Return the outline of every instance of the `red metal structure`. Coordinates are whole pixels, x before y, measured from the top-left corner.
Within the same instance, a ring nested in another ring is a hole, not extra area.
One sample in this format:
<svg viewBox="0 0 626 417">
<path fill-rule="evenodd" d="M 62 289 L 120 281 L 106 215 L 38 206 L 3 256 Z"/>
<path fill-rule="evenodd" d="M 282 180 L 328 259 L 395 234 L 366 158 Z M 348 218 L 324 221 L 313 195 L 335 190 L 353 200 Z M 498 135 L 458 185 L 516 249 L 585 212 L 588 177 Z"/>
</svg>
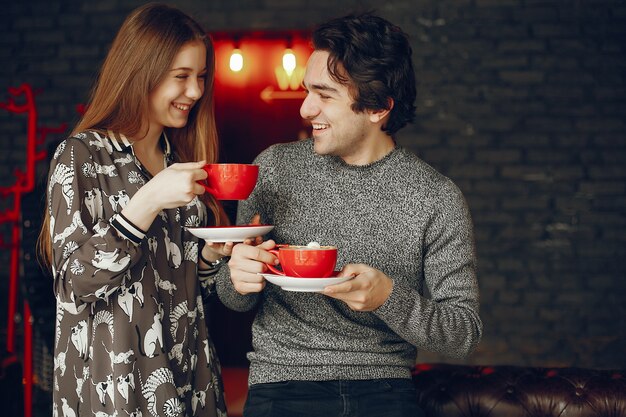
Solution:
<svg viewBox="0 0 626 417">
<path fill-rule="evenodd" d="M 57 128 L 37 127 L 37 111 L 35 101 L 35 93 L 29 84 L 24 84 L 16 88 L 11 87 L 8 91 L 10 96 L 7 102 L 0 102 L 0 108 L 15 114 L 27 114 L 26 165 L 25 169 L 16 168 L 14 172 L 15 181 L 12 185 L 0 187 L 0 197 L 5 198 L 13 197 L 13 207 L 0 212 L 0 223 L 11 223 L 11 237 L 8 242 L 0 235 L 0 248 L 11 250 L 9 277 L 7 339 L 6 351 L 10 354 L 16 355 L 15 346 L 16 313 L 19 296 L 18 291 L 20 255 L 21 221 L 21 203 L 22 195 L 33 191 L 35 186 L 36 162 L 46 159 L 46 152 L 38 149 L 45 141 L 48 134 L 65 132 L 67 125 L 64 123 Z M 24 325 L 24 347 L 23 370 L 24 398 L 24 417 L 32 417 L 33 368 L 32 319 L 28 302 L 24 301 L 23 311 Z M 16 100 L 20 101 L 19 105 Z"/>
</svg>

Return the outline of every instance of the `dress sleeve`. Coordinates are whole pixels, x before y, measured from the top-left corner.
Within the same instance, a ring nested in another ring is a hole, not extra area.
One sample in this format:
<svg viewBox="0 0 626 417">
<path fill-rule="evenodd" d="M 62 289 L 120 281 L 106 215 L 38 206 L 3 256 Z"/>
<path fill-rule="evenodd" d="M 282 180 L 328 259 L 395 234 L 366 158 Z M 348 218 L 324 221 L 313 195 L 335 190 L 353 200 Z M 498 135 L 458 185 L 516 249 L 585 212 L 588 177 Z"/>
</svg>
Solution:
<svg viewBox="0 0 626 417">
<path fill-rule="evenodd" d="M 215 286 L 216 276 L 220 269 L 202 269 L 198 268 L 198 276 L 200 284 L 202 295 L 203 301 L 206 303 L 210 302 L 212 297 L 215 293 Z"/>
<path fill-rule="evenodd" d="M 194 241 L 196 241 L 197 253 L 196 263 L 197 267 L 197 273 L 203 301 L 205 304 L 205 310 L 208 311 L 208 304 L 215 293 L 215 275 L 218 270 L 206 269 L 201 269 L 199 258 L 204 245 L 202 239 L 193 236 Z M 196 197 L 197 204 L 196 205 L 198 212 L 196 217 L 198 222 L 193 224 L 194 227 L 207 227 L 209 224 L 209 211 L 205 203 L 200 198 Z"/>
<path fill-rule="evenodd" d="M 80 139 L 70 138 L 59 145 L 51 162 L 48 184 L 48 207 L 50 218 L 50 234 L 52 246 L 52 265 L 54 280 L 54 291 L 58 300 L 63 303 L 73 303 L 77 307 L 84 303 L 105 300 L 121 286 L 125 273 L 141 258 L 141 248 L 138 244 L 145 234 L 118 214 L 109 219 L 103 218 L 102 199 L 105 193 L 110 195 L 112 190 L 106 189 L 106 183 L 100 183 L 92 167 L 93 159 L 88 146 Z M 95 199 L 100 204 L 92 204 Z"/>
<path fill-rule="evenodd" d="M 478 344 L 482 333 L 482 323 L 479 317 L 479 295 L 476 274 L 476 261 L 472 225 L 469 210 L 461 193 L 455 185 L 449 182 L 439 197 L 436 211 L 425 233 L 425 245 L 423 259 L 423 272 L 426 285 L 430 293 L 430 298 L 423 297 L 415 288 L 394 281 L 394 287 L 388 300 L 373 312 L 380 318 L 396 333 L 419 349 L 443 354 L 449 357 L 461 358 L 470 354 Z"/>
</svg>

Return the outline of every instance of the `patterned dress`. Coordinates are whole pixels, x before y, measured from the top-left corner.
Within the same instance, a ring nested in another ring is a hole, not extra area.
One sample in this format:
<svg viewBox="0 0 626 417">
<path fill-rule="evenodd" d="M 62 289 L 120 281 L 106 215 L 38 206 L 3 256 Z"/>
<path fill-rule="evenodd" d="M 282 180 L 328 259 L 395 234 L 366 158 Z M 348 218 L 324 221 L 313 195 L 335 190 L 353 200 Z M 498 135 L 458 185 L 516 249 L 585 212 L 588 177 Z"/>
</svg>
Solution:
<svg viewBox="0 0 626 417">
<path fill-rule="evenodd" d="M 87 416 L 226 416 L 219 366 L 205 320 L 204 302 L 213 290 L 213 277 L 205 271 L 198 270 L 198 240 L 184 228 L 207 224 L 207 209 L 197 198 L 185 206 L 161 211 L 145 234 L 119 214 L 137 190 L 151 178 L 135 156 L 129 141 L 87 131 L 63 141 L 56 150 L 51 163 L 48 185 L 48 197 L 53 253 L 54 292 L 57 300 L 55 341 L 53 415 L 66 417 Z M 167 137 L 161 139 L 167 165 L 174 162 Z"/>
</svg>

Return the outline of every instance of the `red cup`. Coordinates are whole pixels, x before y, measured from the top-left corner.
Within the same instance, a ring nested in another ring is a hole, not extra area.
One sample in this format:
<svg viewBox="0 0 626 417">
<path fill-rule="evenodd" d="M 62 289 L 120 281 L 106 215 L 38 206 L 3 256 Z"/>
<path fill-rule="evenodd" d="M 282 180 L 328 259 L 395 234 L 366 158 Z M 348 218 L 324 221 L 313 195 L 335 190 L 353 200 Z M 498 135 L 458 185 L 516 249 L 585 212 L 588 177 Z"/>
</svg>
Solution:
<svg viewBox="0 0 626 417">
<path fill-rule="evenodd" d="M 247 199 L 253 190 L 257 182 L 259 169 L 258 165 L 226 163 L 224 164 L 207 164 L 203 168 L 207 173 L 208 177 L 203 181 L 198 181 L 205 189 L 209 193 L 219 200 L 243 200 Z"/>
<path fill-rule="evenodd" d="M 333 246 L 322 246 L 318 248 L 305 246 L 298 246 L 286 245 L 269 251 L 278 257 L 282 270 L 277 269 L 274 265 L 266 264 L 271 271 L 278 275 L 300 278 L 326 278 L 332 276 L 335 270 L 337 258 L 337 248 Z"/>
</svg>

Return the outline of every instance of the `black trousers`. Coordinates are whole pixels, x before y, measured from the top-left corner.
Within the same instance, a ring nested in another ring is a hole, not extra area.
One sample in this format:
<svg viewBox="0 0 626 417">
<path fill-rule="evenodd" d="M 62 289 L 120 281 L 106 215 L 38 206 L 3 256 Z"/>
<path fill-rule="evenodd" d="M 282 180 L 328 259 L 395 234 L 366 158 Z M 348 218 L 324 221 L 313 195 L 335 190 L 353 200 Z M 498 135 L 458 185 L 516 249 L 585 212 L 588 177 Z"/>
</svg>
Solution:
<svg viewBox="0 0 626 417">
<path fill-rule="evenodd" d="M 417 405 L 415 390 L 411 379 L 376 379 L 372 380 L 297 381 L 290 381 L 253 385 L 249 388 L 247 400 L 244 409 L 244 417 L 423 417 L 424 413 Z"/>
</svg>

